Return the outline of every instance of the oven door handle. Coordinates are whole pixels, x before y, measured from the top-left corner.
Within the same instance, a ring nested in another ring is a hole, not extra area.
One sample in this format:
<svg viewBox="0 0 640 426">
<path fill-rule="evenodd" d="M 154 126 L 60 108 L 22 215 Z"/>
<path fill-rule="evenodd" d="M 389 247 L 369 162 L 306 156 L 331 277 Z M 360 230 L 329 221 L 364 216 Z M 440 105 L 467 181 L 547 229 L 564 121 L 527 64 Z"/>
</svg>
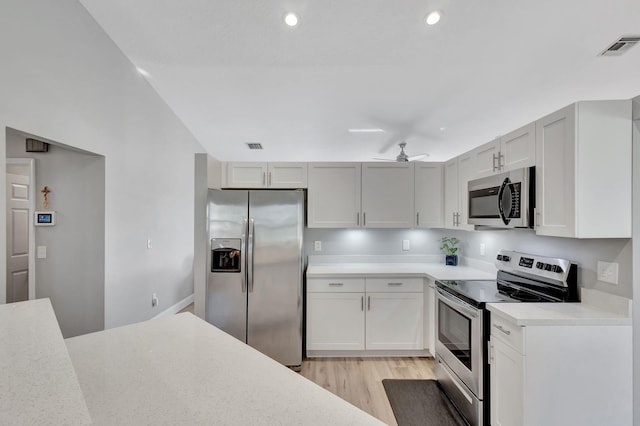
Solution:
<svg viewBox="0 0 640 426">
<path fill-rule="evenodd" d="M 462 311 L 469 316 L 473 318 L 478 318 L 480 310 L 467 303 L 460 299 L 447 293 L 439 288 L 436 288 L 439 298 L 445 303 L 453 309 L 460 311 Z"/>
</svg>

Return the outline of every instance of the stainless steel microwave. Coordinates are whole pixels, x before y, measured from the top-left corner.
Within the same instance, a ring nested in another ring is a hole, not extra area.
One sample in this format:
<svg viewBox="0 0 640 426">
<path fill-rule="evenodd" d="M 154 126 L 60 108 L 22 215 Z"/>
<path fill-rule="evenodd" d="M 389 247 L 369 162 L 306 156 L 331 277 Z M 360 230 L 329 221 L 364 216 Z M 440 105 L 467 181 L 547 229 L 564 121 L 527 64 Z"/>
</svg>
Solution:
<svg viewBox="0 0 640 426">
<path fill-rule="evenodd" d="M 508 228 L 533 228 L 534 224 L 535 192 L 535 167 L 529 167 L 515 170 L 474 180 L 468 181 L 468 223 L 477 227 Z"/>
</svg>

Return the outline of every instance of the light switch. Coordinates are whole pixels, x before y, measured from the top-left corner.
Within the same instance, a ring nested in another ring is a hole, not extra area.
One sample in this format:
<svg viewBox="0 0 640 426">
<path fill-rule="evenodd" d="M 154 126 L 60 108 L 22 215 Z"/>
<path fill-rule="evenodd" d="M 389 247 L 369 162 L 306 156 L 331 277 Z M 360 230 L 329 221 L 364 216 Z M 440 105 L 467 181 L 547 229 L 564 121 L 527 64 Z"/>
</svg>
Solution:
<svg viewBox="0 0 640 426">
<path fill-rule="evenodd" d="M 321 251 L 322 249 L 322 245 L 321 241 L 314 241 L 314 251 Z"/>
<path fill-rule="evenodd" d="M 47 258 L 47 246 L 37 246 L 36 255 L 37 258 L 39 259 L 43 259 Z"/>
<path fill-rule="evenodd" d="M 410 249 L 410 240 L 403 240 L 402 243 L 402 250 L 405 251 L 409 251 Z"/>
<path fill-rule="evenodd" d="M 610 283 L 611 284 L 618 284 L 618 263 L 611 262 L 597 261 L 597 280 Z"/>
</svg>

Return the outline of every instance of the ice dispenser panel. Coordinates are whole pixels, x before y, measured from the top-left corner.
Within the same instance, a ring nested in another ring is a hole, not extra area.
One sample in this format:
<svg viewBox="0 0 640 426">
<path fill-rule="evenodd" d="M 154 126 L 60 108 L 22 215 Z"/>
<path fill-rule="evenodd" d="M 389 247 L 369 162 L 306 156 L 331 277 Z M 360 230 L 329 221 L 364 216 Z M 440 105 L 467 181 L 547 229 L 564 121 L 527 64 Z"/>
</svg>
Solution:
<svg viewBox="0 0 640 426">
<path fill-rule="evenodd" d="M 211 272 L 241 272 L 241 239 L 217 239 L 215 238 L 211 240 Z"/>
</svg>

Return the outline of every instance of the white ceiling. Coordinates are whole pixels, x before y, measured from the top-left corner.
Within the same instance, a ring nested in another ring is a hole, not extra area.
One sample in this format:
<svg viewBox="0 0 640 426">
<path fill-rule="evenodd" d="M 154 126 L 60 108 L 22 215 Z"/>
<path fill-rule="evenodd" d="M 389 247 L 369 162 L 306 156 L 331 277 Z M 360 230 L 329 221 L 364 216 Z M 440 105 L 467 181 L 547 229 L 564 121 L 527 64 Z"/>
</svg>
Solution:
<svg viewBox="0 0 640 426">
<path fill-rule="evenodd" d="M 640 0 L 512 0 L 457 1 L 443 0 L 172 0 L 79 0 L 133 63 L 149 72 L 148 81 L 186 125 L 210 154 L 223 161 L 369 161 L 376 157 L 393 158 L 398 153 L 397 142 L 407 139 L 407 154 L 430 153 L 426 161 L 444 161 L 579 99 L 628 99 L 640 94 L 640 45 L 617 57 L 601 57 L 597 54 L 622 35 L 640 35 Z M 424 16 L 433 9 L 443 10 L 443 19 L 434 27 L 424 25 Z M 285 27 L 282 18 L 287 10 L 297 12 L 301 22 L 296 28 Z M 349 134 L 348 128 L 383 128 L 384 134 Z M 261 142 L 264 151 L 249 151 L 246 142 Z"/>
</svg>

